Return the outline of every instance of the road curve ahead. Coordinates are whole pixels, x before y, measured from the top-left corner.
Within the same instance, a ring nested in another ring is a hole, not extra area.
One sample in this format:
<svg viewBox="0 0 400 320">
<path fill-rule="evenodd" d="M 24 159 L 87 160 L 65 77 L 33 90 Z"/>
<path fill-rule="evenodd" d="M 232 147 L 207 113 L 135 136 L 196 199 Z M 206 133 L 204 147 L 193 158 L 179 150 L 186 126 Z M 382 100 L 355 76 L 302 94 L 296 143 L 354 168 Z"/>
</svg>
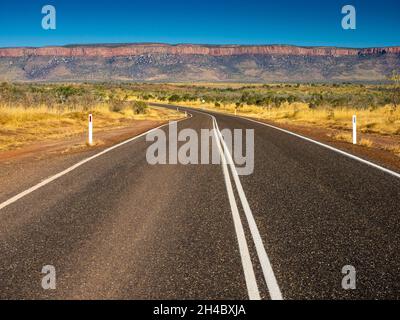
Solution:
<svg viewBox="0 0 400 320">
<path fill-rule="evenodd" d="M 146 153 L 150 144 L 143 135 L 91 159 L 52 179 L 41 184 L 27 192 L 19 191 L 13 201 L 6 203 L 9 198 L 0 198 L 0 299 L 279 299 L 400 299 L 400 293 L 400 179 L 388 173 L 303 139 L 261 124 L 230 116 L 182 108 L 193 116 L 178 123 L 178 130 L 189 128 L 200 134 L 201 129 L 215 129 L 213 138 L 218 147 L 221 164 L 178 164 L 150 165 L 146 159 Z M 219 133 L 225 129 L 254 129 L 254 173 L 239 176 L 229 161 L 230 155 Z M 56 273 L 56 290 L 42 289 L 42 268 L 47 265 L 54 266 Z M 355 271 L 355 289 L 344 289 L 342 268 L 347 266 Z M 162 128 L 169 137 L 168 125 Z"/>
</svg>

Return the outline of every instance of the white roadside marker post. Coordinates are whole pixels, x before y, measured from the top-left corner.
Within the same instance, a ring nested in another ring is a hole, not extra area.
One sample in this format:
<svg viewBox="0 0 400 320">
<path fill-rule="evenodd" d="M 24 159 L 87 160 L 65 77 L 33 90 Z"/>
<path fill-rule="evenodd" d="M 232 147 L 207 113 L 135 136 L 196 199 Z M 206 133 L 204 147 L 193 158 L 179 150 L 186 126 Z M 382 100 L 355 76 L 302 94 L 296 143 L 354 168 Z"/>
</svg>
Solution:
<svg viewBox="0 0 400 320">
<path fill-rule="evenodd" d="M 356 115 L 353 115 L 352 121 L 353 129 L 353 144 L 357 144 L 357 136 L 356 121 Z"/>
<path fill-rule="evenodd" d="M 89 145 L 92 145 L 93 143 L 93 119 L 92 114 L 89 114 L 89 119 L 88 136 L 88 141 Z"/>
</svg>

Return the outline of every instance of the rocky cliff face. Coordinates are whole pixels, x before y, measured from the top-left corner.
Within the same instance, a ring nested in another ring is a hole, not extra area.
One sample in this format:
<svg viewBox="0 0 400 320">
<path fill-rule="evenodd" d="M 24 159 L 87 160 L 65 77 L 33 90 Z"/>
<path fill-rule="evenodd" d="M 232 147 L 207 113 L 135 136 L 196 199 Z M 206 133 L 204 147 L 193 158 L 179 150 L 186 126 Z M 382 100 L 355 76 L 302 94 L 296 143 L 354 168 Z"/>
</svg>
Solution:
<svg viewBox="0 0 400 320">
<path fill-rule="evenodd" d="M 249 82 L 311 81 L 381 81 L 394 70 L 400 70 L 400 47 L 357 49 L 326 47 L 262 46 L 215 46 L 193 45 L 139 44 L 129 44 L 125 45 L 100 45 L 30 48 L 0 48 L 0 81 L 226 81 Z"/>
<path fill-rule="evenodd" d="M 0 57 L 46 56 L 65 57 L 99 57 L 108 58 L 112 57 L 133 56 L 147 54 L 163 54 L 186 55 L 201 55 L 220 56 L 243 55 L 284 55 L 307 56 L 335 56 L 333 57 L 364 55 L 388 53 L 395 54 L 400 54 L 400 47 L 353 49 L 329 47 L 303 47 L 272 45 L 270 46 L 213 46 L 191 45 L 145 44 L 127 44 L 129 45 L 109 46 L 82 46 L 60 47 L 24 48 L 0 48 Z"/>
</svg>

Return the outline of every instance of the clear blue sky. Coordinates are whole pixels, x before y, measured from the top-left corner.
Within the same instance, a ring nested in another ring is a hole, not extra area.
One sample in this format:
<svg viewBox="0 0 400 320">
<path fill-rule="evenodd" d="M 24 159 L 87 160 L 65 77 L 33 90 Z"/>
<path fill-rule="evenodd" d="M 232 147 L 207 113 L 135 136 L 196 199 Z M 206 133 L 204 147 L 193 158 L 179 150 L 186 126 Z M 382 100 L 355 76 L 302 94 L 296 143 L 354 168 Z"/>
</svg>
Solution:
<svg viewBox="0 0 400 320">
<path fill-rule="evenodd" d="M 400 0 L 275 0 L 271 1 L 263 0 L 144 0 L 100 0 L 96 1 L 74 0 L 0 0 L 0 47 L 17 46 L 37 46 L 88 43 L 160 42 L 173 43 L 236 44 L 287 44 L 311 46 L 330 45 L 349 47 L 391 46 L 400 44 Z M 41 27 L 41 7 L 47 4 L 53 4 L 57 10 L 57 30 L 44 31 Z M 341 7 L 346 4 L 355 5 L 357 12 L 357 30 L 343 30 L 341 26 Z"/>
</svg>

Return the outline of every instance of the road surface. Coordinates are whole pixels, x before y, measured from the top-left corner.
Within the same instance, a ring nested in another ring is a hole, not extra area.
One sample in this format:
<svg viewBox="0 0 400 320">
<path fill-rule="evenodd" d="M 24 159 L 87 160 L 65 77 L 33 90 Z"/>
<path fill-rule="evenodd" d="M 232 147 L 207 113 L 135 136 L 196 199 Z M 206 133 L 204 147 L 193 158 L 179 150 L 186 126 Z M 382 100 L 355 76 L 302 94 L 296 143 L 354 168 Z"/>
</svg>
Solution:
<svg viewBox="0 0 400 320">
<path fill-rule="evenodd" d="M 182 108 L 193 116 L 178 123 L 178 128 L 211 129 L 217 124 L 220 129 L 255 129 L 255 164 L 253 174 L 239 177 L 239 186 L 230 165 L 149 165 L 146 159 L 146 151 L 151 143 L 142 136 L 102 154 L 8 203 L 0 209 L 0 299 L 281 299 L 400 299 L 400 179 L 388 173 L 303 139 L 261 124 L 230 116 Z M 56 290 L 44 290 L 41 285 L 44 265 L 53 265 L 56 270 Z M 356 271 L 356 290 L 342 289 L 342 267 L 352 265 Z M 30 188 L 10 185 L 10 192 L 0 197 L 2 203 Z M 31 188 L 48 176 L 31 183 Z"/>
</svg>

